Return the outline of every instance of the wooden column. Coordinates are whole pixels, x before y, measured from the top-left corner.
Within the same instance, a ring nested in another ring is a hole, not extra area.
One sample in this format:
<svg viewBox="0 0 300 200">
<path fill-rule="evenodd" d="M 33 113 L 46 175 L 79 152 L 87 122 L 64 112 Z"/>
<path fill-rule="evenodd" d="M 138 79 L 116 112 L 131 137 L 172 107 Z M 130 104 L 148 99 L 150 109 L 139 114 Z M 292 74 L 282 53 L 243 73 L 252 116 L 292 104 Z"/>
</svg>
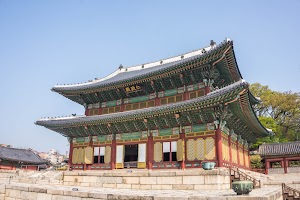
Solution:
<svg viewBox="0 0 300 200">
<path fill-rule="evenodd" d="M 244 168 L 246 168 L 246 164 L 245 160 L 246 162 L 245 155 L 245 145 L 243 145 L 243 157 L 244 163 L 243 161 L 244 165 Z"/>
<path fill-rule="evenodd" d="M 159 106 L 160 104 L 160 99 L 161 98 L 157 97 L 155 99 L 155 106 Z"/>
<path fill-rule="evenodd" d="M 126 111 L 125 110 L 125 104 L 123 102 L 120 106 L 120 112 Z"/>
<path fill-rule="evenodd" d="M 149 132 L 147 147 L 147 155 L 148 153 L 147 159 L 148 169 L 153 169 L 153 165 L 154 153 L 153 138 L 152 133 Z"/>
<path fill-rule="evenodd" d="M 101 105 L 98 109 L 98 115 L 102 115 L 102 108 Z"/>
<path fill-rule="evenodd" d="M 111 170 L 115 169 L 116 163 L 116 140 L 114 134 L 113 137 L 111 148 Z"/>
<path fill-rule="evenodd" d="M 186 151 L 186 147 L 185 134 L 184 130 L 181 130 L 180 133 L 180 139 L 182 139 L 184 147 L 182 148 L 184 149 L 182 162 L 181 163 L 181 169 L 184 170 L 185 169 L 185 165 Z"/>
<path fill-rule="evenodd" d="M 247 152 L 248 160 L 248 168 L 251 169 L 251 165 L 249 151 L 249 147 L 247 151 L 248 153 Z"/>
<path fill-rule="evenodd" d="M 189 100 L 189 92 L 186 90 L 183 94 L 183 101 L 188 100 Z"/>
<path fill-rule="evenodd" d="M 237 152 L 237 166 L 239 167 L 240 166 L 240 162 L 239 149 L 239 143 L 237 138 L 236 142 Z"/>
<path fill-rule="evenodd" d="M 223 165 L 222 150 L 222 139 L 220 127 L 219 129 L 218 127 L 215 131 L 215 138 L 216 152 L 216 156 L 218 163 L 218 167 L 222 167 Z"/>
<path fill-rule="evenodd" d="M 232 157 L 231 144 L 231 135 L 229 135 L 228 138 L 228 143 L 229 153 L 229 157 L 230 167 L 232 167 L 233 166 L 232 161 Z"/>
<path fill-rule="evenodd" d="M 287 162 L 288 162 L 284 156 L 283 161 L 284 173 L 287 173 L 287 169 L 288 165 Z"/>
<path fill-rule="evenodd" d="M 72 161 L 73 149 L 73 143 L 71 139 L 70 144 L 69 155 L 68 164 L 69 170 L 72 165 Z"/>
<path fill-rule="evenodd" d="M 265 165 L 265 170 L 266 176 L 268 174 L 268 170 L 270 167 L 270 163 L 266 158 Z"/>
<path fill-rule="evenodd" d="M 209 86 L 205 86 L 204 88 L 205 94 L 206 96 L 209 92 L 210 94 L 210 87 Z"/>
</svg>

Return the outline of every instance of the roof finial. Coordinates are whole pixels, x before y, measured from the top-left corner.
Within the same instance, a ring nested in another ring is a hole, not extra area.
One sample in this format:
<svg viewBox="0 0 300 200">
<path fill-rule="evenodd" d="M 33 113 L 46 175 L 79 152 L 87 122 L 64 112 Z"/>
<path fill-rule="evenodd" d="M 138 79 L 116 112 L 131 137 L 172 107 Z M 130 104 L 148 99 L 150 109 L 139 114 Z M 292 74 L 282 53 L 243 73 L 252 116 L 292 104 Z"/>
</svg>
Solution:
<svg viewBox="0 0 300 200">
<path fill-rule="evenodd" d="M 121 70 L 123 67 L 122 63 L 121 65 L 120 63 L 119 69 Z"/>
<path fill-rule="evenodd" d="M 210 43 L 211 48 L 214 48 L 216 46 L 216 42 L 213 40 L 211 40 Z"/>
</svg>

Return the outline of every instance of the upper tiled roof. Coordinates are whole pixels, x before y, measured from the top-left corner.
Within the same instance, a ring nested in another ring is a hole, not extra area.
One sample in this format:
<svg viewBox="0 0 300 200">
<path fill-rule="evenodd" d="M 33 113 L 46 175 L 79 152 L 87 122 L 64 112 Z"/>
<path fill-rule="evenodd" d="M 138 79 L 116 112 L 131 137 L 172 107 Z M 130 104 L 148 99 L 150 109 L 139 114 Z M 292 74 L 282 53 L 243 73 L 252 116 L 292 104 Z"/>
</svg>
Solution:
<svg viewBox="0 0 300 200">
<path fill-rule="evenodd" d="M 260 145 L 259 150 L 259 154 L 263 156 L 274 155 L 285 155 L 300 154 L 300 141 L 295 141 L 295 142 L 277 143 L 268 144 L 264 144 Z"/>
<path fill-rule="evenodd" d="M 126 68 L 122 68 L 103 78 L 94 80 L 84 83 L 61 85 L 57 85 L 52 88 L 53 91 L 58 92 L 78 90 L 82 90 L 94 88 L 104 87 L 109 85 L 114 84 L 120 83 L 124 81 L 130 81 L 134 79 L 138 79 L 144 76 L 148 76 L 154 73 L 160 73 L 167 69 L 175 67 L 183 63 L 186 63 L 203 56 L 212 53 L 216 50 L 225 45 L 233 42 L 228 39 L 227 38 L 224 42 L 217 46 L 211 46 L 197 50 L 184 54 L 170 58 L 150 63 L 135 66 Z"/>
<path fill-rule="evenodd" d="M 43 164 L 49 162 L 46 160 L 44 160 L 30 150 L 26 149 L 22 149 L 5 147 L 0 147 L 0 159 L 5 160 L 20 162 L 26 163 L 29 164 Z"/>
</svg>

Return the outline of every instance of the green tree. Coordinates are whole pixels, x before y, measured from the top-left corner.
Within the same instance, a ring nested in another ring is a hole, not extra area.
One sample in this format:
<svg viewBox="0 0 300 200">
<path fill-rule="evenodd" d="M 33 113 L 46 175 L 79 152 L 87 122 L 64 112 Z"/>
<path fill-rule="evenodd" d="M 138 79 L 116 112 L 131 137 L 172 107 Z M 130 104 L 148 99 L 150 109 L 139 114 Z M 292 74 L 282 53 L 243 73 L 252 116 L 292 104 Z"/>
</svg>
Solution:
<svg viewBox="0 0 300 200">
<path fill-rule="evenodd" d="M 254 96 L 259 98 L 261 101 L 261 103 L 254 106 L 254 108 L 258 116 L 261 123 L 267 128 L 271 129 L 276 135 L 263 138 L 258 138 L 257 143 L 252 146 L 253 148 L 257 148 L 260 144 L 265 143 L 279 142 L 290 141 L 298 140 L 298 136 L 300 129 L 300 93 L 294 93 L 290 91 L 286 92 L 279 92 L 271 90 L 268 86 L 264 86 L 258 83 L 255 83 L 250 86 L 250 90 Z"/>
<path fill-rule="evenodd" d="M 250 158 L 251 168 L 256 168 L 260 169 L 264 167 L 263 166 L 262 159 L 260 155 L 251 155 Z"/>
</svg>

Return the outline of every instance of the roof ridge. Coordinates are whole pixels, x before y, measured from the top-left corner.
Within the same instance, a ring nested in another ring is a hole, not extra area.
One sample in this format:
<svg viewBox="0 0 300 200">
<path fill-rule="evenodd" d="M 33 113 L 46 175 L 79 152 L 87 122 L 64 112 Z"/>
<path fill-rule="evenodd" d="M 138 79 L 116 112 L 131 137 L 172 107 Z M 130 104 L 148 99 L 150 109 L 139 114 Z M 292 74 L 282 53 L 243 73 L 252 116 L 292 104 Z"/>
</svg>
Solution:
<svg viewBox="0 0 300 200">
<path fill-rule="evenodd" d="M 285 144 L 294 144 L 299 143 L 300 145 L 300 141 L 291 141 L 287 142 L 283 142 L 271 143 L 265 143 L 260 145 L 260 146 L 264 146 L 268 145 L 273 146 Z"/>
<path fill-rule="evenodd" d="M 94 84 L 100 83 L 116 76 L 119 74 L 135 71 L 143 70 L 147 69 L 161 66 L 170 65 L 173 63 L 182 61 L 186 61 L 193 58 L 197 56 L 201 56 L 205 54 L 210 53 L 216 49 L 230 42 L 233 42 L 229 39 L 227 37 L 224 41 L 219 44 L 214 46 L 210 46 L 191 51 L 180 55 L 167 58 L 152 62 L 151 62 L 144 64 L 135 65 L 127 68 L 124 68 L 118 69 L 110 74 L 102 78 L 98 79 L 96 79 L 82 83 L 68 84 L 58 84 L 53 87 L 52 90 L 53 91 L 59 90 L 65 88 L 70 88 L 78 86 L 86 86 Z M 194 52 L 198 52 L 198 54 L 193 55 L 189 55 L 189 57 L 182 59 L 182 56 L 187 56 L 185 55 L 196 53 Z M 166 61 L 170 60 L 169 62 L 165 63 L 163 62 Z M 152 63 L 152 66 L 144 66 L 147 65 L 151 65 Z M 140 69 L 136 69 L 134 68 L 139 68 Z"/>
</svg>

